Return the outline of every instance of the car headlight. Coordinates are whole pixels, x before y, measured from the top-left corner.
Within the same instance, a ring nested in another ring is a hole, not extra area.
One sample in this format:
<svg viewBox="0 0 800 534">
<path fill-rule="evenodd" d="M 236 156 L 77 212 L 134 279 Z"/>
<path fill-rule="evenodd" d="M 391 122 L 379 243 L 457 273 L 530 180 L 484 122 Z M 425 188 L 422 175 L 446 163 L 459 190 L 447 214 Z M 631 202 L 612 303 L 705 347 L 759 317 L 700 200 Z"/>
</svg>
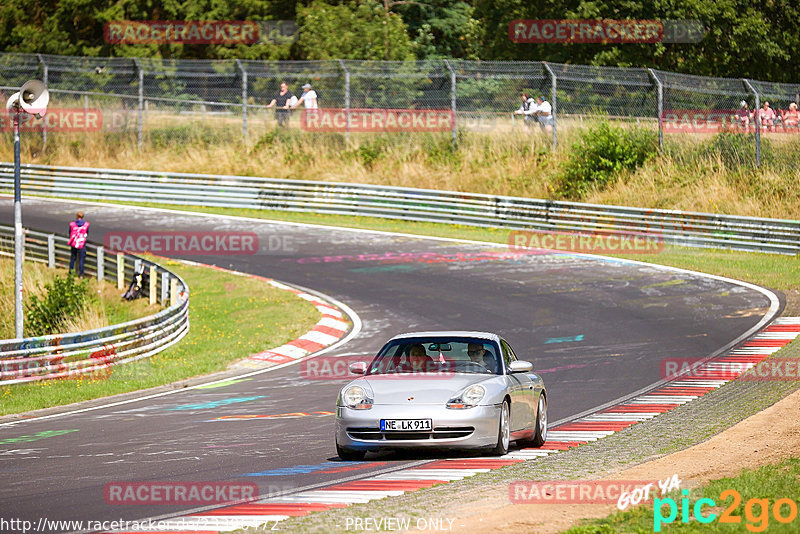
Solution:
<svg viewBox="0 0 800 534">
<path fill-rule="evenodd" d="M 448 402 L 446 406 L 451 409 L 467 409 L 476 406 L 484 398 L 486 391 L 484 387 L 476 384 L 468 387 L 459 395 L 451 399 Z"/>
<path fill-rule="evenodd" d="M 340 395 L 340 404 L 355 409 L 370 409 L 373 403 L 372 392 L 368 387 L 357 385 L 352 385 L 343 390 Z"/>
</svg>

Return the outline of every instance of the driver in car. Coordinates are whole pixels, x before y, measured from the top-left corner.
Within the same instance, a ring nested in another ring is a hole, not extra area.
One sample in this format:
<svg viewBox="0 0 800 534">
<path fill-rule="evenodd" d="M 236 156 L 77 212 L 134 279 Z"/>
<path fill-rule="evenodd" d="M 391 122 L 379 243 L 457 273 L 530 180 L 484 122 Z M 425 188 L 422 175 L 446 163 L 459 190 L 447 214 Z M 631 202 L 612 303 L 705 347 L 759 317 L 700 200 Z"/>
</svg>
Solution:
<svg viewBox="0 0 800 534">
<path fill-rule="evenodd" d="M 472 362 L 480 365 L 486 368 L 492 373 L 496 373 L 496 368 L 495 361 L 491 354 L 487 352 L 487 351 L 482 344 L 473 343 L 469 343 L 467 351 L 469 357 Z"/>
<path fill-rule="evenodd" d="M 430 369 L 430 367 L 433 363 L 433 359 L 427 355 L 426 351 L 423 345 L 419 344 L 413 344 L 409 350 L 409 362 L 411 366 L 411 370 L 417 372 L 424 372 Z"/>
</svg>

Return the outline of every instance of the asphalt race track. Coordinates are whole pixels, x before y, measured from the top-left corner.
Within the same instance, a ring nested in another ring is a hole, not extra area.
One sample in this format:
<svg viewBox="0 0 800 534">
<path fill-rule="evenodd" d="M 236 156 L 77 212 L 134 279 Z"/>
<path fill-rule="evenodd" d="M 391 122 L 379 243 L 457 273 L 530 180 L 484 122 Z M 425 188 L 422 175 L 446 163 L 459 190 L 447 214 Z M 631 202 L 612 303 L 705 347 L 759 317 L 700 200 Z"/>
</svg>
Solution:
<svg viewBox="0 0 800 534">
<path fill-rule="evenodd" d="M 64 234 L 77 209 L 84 210 L 91 225 L 90 240 L 99 244 L 107 231 L 251 231 L 259 235 L 260 251 L 254 255 L 184 256 L 190 259 L 265 276 L 318 291 L 344 302 L 359 315 L 364 326 L 357 337 L 331 354 L 370 354 L 393 335 L 404 331 L 446 329 L 495 331 L 506 337 L 521 359 L 530 359 L 547 382 L 550 421 L 561 420 L 632 393 L 660 380 L 659 363 L 665 358 L 696 358 L 713 354 L 756 325 L 768 311 L 772 302 L 757 289 L 695 274 L 606 259 L 564 254 L 510 254 L 506 247 L 290 224 L 216 218 L 157 211 L 25 198 L 22 206 L 25 227 Z M 303 379 L 297 364 L 220 387 L 196 389 L 70 415 L 0 426 L 0 500 L 4 517 L 99 520 L 134 519 L 167 515 L 193 507 L 108 505 L 104 499 L 104 485 L 117 481 L 228 481 L 257 483 L 263 495 L 401 467 L 420 458 L 409 456 L 367 456 L 365 463 L 338 463 L 333 442 L 333 417 L 312 412 L 332 412 L 340 382 Z M 282 414 L 305 411 L 310 416 L 219 420 L 220 416 Z M 13 224 L 13 203 L 6 199 L 0 207 L 3 224 Z M 29 435 L 30 441 L 14 440 Z"/>
</svg>

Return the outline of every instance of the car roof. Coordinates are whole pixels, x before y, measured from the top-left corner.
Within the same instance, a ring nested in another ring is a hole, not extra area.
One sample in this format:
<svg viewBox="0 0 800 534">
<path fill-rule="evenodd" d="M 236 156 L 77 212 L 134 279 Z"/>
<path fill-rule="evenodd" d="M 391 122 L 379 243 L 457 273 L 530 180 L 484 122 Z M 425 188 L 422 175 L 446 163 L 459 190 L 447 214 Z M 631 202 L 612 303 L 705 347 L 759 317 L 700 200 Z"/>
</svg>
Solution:
<svg viewBox="0 0 800 534">
<path fill-rule="evenodd" d="M 488 332 L 472 331 L 422 331 L 418 332 L 412 332 L 396 335 L 391 340 L 422 337 L 455 337 L 478 338 L 500 342 L 500 337 L 496 334 Z"/>
</svg>

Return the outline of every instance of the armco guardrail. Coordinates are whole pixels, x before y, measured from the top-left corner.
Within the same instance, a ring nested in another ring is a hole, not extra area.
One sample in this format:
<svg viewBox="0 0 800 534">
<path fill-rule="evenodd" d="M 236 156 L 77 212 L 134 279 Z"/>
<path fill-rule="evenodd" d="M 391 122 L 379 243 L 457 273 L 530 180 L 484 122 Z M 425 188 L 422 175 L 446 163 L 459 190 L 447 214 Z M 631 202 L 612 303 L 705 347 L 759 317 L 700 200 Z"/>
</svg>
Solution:
<svg viewBox="0 0 800 534">
<path fill-rule="evenodd" d="M 478 194 L 358 184 L 232 176 L 25 165 L 22 170 L 22 193 L 72 198 L 154 202 L 168 204 L 296 211 L 367 216 L 416 221 L 440 222 L 476 226 L 568 232 L 621 232 L 654 235 L 663 238 L 664 242 L 693 247 L 718 247 L 753 251 L 793 254 L 800 252 L 800 221 L 600 205 Z M 0 189 L 10 191 L 13 187 L 11 163 L 0 163 Z"/>
<path fill-rule="evenodd" d="M 189 322 L 188 312 L 189 300 L 188 286 L 179 276 L 148 260 L 131 255 L 105 255 L 103 248 L 88 243 L 85 270 L 87 274 L 118 283 L 120 278 L 126 282 L 130 280 L 136 266 L 141 263 L 157 282 L 143 286 L 143 295 L 157 297 L 158 280 L 161 285 L 161 302 L 169 307 L 154 315 L 112 326 L 78 333 L 59 334 L 19 339 L 0 340 L 0 385 L 10 384 L 111 370 L 112 366 L 152 356 L 180 340 L 188 332 Z M 25 259 L 65 267 L 69 265 L 70 251 L 66 237 L 25 230 Z M 0 226 L 0 255 L 13 256 L 14 227 Z"/>
</svg>

